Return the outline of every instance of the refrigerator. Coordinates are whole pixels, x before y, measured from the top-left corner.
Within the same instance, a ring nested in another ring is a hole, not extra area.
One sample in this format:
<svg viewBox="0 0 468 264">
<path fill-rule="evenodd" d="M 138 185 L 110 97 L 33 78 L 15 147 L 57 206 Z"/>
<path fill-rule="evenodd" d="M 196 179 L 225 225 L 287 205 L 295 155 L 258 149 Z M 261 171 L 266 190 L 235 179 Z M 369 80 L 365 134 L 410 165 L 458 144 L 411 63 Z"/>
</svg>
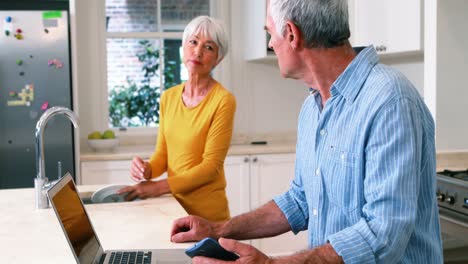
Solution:
<svg viewBox="0 0 468 264">
<path fill-rule="evenodd" d="M 62 106 L 73 110 L 72 90 L 69 4 L 65 1 L 58 0 L 52 1 L 27 1 L 23 0 L 11 1 L 0 0 L 0 155 L 0 189 L 33 187 L 36 175 L 35 138 L 36 124 L 43 112 L 54 106 Z M 58 115 L 49 120 L 44 132 L 44 148 L 46 176 L 51 181 L 67 171 L 75 175 L 73 126 L 66 117 Z"/>
</svg>

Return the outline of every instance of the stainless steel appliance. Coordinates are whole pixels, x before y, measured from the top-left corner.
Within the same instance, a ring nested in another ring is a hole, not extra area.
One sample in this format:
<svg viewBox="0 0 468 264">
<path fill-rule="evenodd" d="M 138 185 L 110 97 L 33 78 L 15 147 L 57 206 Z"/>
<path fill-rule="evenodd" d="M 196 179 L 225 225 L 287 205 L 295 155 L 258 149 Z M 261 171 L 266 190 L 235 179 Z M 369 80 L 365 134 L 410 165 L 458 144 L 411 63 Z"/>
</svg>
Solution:
<svg viewBox="0 0 468 264">
<path fill-rule="evenodd" d="M 438 202 L 443 241 L 445 259 L 452 261 L 468 261 L 468 170 L 457 171 L 445 170 L 437 173 L 437 189 L 436 194 Z"/>
<path fill-rule="evenodd" d="M 12 1 L 0 0 L 0 189 L 33 187 L 36 175 L 35 148 L 35 126 L 41 115 L 49 108 L 56 106 L 62 106 L 73 110 L 72 95 L 69 13 L 69 1 L 57 0 L 52 1 L 22 0 Z M 73 128 L 68 120 L 60 116 L 52 118 L 48 123 L 47 132 L 44 136 L 44 154 L 46 158 L 46 176 L 51 180 L 56 179 L 60 168 L 64 172 L 68 171 L 75 175 L 74 158 L 74 141 Z"/>
</svg>

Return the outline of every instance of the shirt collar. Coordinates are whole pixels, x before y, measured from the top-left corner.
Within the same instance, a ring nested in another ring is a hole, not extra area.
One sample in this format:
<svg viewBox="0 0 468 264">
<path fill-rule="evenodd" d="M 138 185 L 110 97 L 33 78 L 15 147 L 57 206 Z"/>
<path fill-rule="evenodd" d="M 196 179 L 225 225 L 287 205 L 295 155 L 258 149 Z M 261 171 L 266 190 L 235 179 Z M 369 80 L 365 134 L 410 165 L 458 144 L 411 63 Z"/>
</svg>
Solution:
<svg viewBox="0 0 468 264">
<path fill-rule="evenodd" d="M 345 70 L 335 81 L 331 88 L 331 92 L 332 96 L 336 93 L 340 93 L 343 97 L 351 103 L 355 100 L 356 97 L 364 83 L 374 66 L 378 63 L 378 56 L 373 46 L 369 46 L 358 53 L 358 54 L 348 66 Z"/>
</svg>

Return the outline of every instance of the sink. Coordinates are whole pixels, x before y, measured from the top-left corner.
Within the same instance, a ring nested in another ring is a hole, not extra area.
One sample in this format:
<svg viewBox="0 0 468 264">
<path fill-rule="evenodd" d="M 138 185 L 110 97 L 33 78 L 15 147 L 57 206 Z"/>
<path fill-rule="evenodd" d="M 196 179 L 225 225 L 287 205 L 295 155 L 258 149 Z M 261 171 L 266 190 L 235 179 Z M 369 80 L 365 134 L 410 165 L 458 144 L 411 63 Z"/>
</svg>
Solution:
<svg viewBox="0 0 468 264">
<path fill-rule="evenodd" d="M 79 192 L 79 196 L 83 203 L 84 204 L 93 204 L 92 199 L 91 201 L 91 197 L 93 193 L 94 192 Z"/>
<path fill-rule="evenodd" d="M 81 199 L 83 203 L 84 204 L 93 204 L 93 203 L 90 197 L 85 197 L 87 198 L 81 198 Z"/>
<path fill-rule="evenodd" d="M 98 191 L 92 192 L 80 192 L 80 197 L 83 202 L 83 204 L 92 204 L 109 203 L 128 202 L 124 199 L 126 194 L 127 193 L 119 194 L 115 193 L 120 189 L 127 186 L 128 185 L 109 185 L 97 190 Z"/>
</svg>

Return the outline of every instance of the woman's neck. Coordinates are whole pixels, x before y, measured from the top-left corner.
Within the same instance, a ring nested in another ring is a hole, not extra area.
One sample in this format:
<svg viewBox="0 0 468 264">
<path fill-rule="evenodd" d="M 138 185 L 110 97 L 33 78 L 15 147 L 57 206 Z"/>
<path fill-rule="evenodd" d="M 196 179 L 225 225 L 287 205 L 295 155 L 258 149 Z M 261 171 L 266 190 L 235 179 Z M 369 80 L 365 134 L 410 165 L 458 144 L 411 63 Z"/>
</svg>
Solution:
<svg viewBox="0 0 468 264">
<path fill-rule="evenodd" d="M 209 75 L 205 77 L 197 76 L 190 76 L 189 80 L 185 83 L 184 92 L 184 96 L 192 98 L 206 95 L 211 88 L 214 82 L 214 79 Z"/>
</svg>

